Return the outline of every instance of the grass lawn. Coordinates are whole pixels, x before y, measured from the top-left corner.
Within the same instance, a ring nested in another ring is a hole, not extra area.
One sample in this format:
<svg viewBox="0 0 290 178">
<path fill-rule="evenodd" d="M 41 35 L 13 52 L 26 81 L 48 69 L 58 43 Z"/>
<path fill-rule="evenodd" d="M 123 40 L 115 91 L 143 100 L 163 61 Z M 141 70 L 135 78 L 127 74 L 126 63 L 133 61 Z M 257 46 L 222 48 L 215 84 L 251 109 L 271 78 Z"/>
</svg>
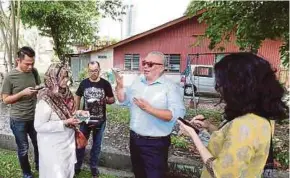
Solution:
<svg viewBox="0 0 290 178">
<path fill-rule="evenodd" d="M 22 178 L 21 170 L 18 162 L 17 153 L 14 151 L 0 149 L 0 177 L 3 178 Z M 92 177 L 89 171 L 83 171 L 76 177 L 79 178 L 90 178 Z M 100 178 L 116 178 L 113 176 L 105 175 L 101 175 Z M 38 178 L 38 173 L 37 173 L 34 168 L 32 171 L 33 171 L 35 178 Z M 33 161 L 31 160 L 30 162 L 32 163 Z M 34 166 L 35 165 L 31 166 L 34 167 Z"/>
</svg>

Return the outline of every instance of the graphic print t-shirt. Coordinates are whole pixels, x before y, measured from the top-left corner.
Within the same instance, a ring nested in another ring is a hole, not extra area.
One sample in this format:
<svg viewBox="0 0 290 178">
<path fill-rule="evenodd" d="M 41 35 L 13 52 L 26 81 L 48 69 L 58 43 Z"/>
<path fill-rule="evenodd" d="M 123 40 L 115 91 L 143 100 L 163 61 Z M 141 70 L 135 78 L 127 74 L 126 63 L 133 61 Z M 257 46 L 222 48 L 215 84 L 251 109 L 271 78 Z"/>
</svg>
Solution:
<svg viewBox="0 0 290 178">
<path fill-rule="evenodd" d="M 83 110 L 89 111 L 91 116 L 92 115 L 97 117 L 91 119 L 104 120 L 106 120 L 106 97 L 113 97 L 113 93 L 111 85 L 108 81 L 102 78 L 97 82 L 92 82 L 87 78 L 80 83 L 79 87 L 76 92 L 76 96 L 77 95 L 84 98 L 84 105 Z"/>
</svg>

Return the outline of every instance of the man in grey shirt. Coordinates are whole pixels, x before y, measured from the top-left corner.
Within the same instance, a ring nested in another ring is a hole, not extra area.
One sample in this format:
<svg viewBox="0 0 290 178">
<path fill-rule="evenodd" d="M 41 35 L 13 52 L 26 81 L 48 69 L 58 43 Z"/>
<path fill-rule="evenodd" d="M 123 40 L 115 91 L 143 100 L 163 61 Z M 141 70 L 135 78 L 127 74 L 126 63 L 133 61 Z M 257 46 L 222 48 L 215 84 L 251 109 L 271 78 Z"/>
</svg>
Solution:
<svg viewBox="0 0 290 178">
<path fill-rule="evenodd" d="M 23 178 L 33 178 L 28 158 L 28 134 L 30 138 L 34 147 L 34 155 L 36 168 L 38 171 L 38 154 L 37 139 L 36 132 L 34 128 L 34 116 L 37 97 L 36 99 L 37 90 L 34 88 L 41 83 L 40 78 L 37 71 L 33 66 L 35 61 L 34 60 L 35 53 L 33 49 L 29 47 L 23 47 L 17 53 L 18 57 L 16 61 L 17 63 L 17 67 L 13 69 L 5 76 L 2 88 L 2 96 L 4 104 L 11 104 L 10 117 L 10 126 L 15 137 L 16 142 L 18 151 L 18 156 L 20 164 L 23 174 Z"/>
</svg>

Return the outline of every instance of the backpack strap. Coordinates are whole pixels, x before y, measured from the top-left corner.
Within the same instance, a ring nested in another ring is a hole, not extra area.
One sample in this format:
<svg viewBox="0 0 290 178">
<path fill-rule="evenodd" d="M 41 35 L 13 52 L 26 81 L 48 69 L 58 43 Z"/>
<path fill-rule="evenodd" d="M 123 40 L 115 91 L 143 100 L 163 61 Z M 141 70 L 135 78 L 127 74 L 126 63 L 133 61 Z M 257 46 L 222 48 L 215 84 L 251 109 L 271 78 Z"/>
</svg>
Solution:
<svg viewBox="0 0 290 178">
<path fill-rule="evenodd" d="M 38 80 L 39 75 L 37 70 L 34 68 L 33 67 L 32 71 L 35 81 L 36 85 L 39 85 L 40 83 Z"/>
</svg>

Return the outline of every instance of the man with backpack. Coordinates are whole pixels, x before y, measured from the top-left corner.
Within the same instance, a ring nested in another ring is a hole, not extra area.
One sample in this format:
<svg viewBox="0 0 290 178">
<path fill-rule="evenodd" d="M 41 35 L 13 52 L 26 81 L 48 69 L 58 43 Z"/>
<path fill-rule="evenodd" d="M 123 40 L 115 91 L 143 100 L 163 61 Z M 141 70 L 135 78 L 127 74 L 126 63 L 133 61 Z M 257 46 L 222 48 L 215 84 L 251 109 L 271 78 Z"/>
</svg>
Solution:
<svg viewBox="0 0 290 178">
<path fill-rule="evenodd" d="M 36 132 L 34 128 L 34 120 L 35 108 L 37 99 L 36 95 L 38 91 L 35 87 L 41 83 L 37 70 L 33 67 L 35 60 L 34 61 L 35 53 L 32 48 L 24 46 L 18 51 L 17 56 L 16 63 L 17 61 L 17 67 L 13 69 L 5 76 L 1 91 L 3 102 L 6 104 L 11 104 L 10 117 L 10 126 L 15 138 L 17 146 L 18 153 L 18 157 L 23 174 L 23 178 L 33 178 L 29 161 L 28 156 L 28 152 L 29 144 L 27 134 L 30 138 L 34 147 L 34 155 L 36 170 L 38 170 L 38 156 L 37 137 Z"/>
</svg>

